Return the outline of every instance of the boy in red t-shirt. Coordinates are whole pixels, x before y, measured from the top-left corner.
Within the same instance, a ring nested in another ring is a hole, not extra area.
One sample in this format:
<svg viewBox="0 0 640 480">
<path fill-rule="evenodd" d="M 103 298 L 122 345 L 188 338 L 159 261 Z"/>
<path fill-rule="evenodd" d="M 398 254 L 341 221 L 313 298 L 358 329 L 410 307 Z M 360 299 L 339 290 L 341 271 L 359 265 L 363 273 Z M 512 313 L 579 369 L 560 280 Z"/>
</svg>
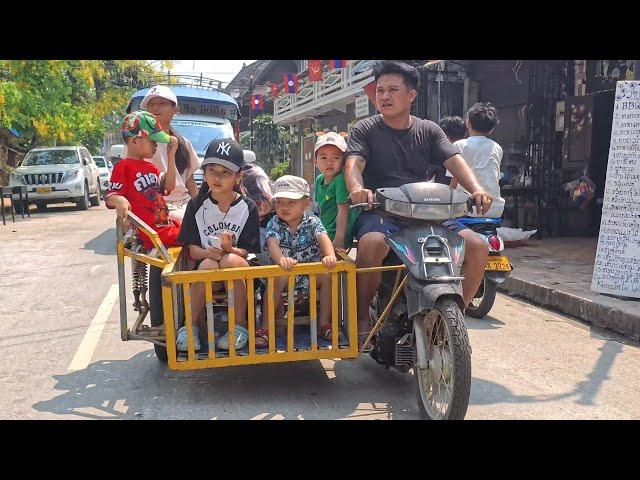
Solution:
<svg viewBox="0 0 640 480">
<path fill-rule="evenodd" d="M 178 144 L 178 139 L 164 132 L 154 115 L 145 111 L 135 111 L 124 117 L 120 130 L 127 147 L 127 157 L 118 162 L 112 171 L 109 187 L 104 197 L 107 208 L 116 209 L 118 217 L 125 218 L 126 214 L 130 210 L 156 231 L 165 246 L 177 245 L 180 223 L 168 217 L 168 208 L 163 197 L 175 187 L 176 181 L 175 155 Z M 156 166 L 144 158 L 152 158 L 156 149 L 156 142 L 169 144 L 167 149 L 168 159 L 168 168 L 166 174 L 161 173 Z M 140 238 L 145 248 L 150 249 L 154 247 L 148 236 L 140 231 Z"/>
</svg>

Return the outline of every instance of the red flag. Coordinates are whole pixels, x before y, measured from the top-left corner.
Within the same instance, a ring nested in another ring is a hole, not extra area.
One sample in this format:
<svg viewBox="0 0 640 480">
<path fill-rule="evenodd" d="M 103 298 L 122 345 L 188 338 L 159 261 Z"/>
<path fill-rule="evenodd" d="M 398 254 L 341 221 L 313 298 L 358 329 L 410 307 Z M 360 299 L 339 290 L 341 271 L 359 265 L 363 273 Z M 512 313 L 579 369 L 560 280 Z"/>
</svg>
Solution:
<svg viewBox="0 0 640 480">
<path fill-rule="evenodd" d="M 308 66 L 309 82 L 315 82 L 322 81 L 322 60 L 308 60 Z"/>
<path fill-rule="evenodd" d="M 252 95 L 251 97 L 252 109 L 253 112 L 259 111 L 263 111 L 264 104 L 263 103 L 263 95 Z"/>
<path fill-rule="evenodd" d="M 270 92 L 272 97 L 275 98 L 279 96 L 279 88 L 277 84 L 272 83 L 271 85 L 270 83 Z"/>
<path fill-rule="evenodd" d="M 377 108 L 376 101 L 376 93 L 377 83 L 374 79 L 368 84 L 363 87 L 363 88 L 369 99 L 376 108 Z"/>
<path fill-rule="evenodd" d="M 332 69 L 336 69 L 345 68 L 348 61 L 349 60 L 329 60 L 329 67 Z"/>
<path fill-rule="evenodd" d="M 286 93 L 297 93 L 298 89 L 298 78 L 296 74 L 292 73 L 288 73 L 283 75 L 284 81 L 284 87 Z"/>
</svg>

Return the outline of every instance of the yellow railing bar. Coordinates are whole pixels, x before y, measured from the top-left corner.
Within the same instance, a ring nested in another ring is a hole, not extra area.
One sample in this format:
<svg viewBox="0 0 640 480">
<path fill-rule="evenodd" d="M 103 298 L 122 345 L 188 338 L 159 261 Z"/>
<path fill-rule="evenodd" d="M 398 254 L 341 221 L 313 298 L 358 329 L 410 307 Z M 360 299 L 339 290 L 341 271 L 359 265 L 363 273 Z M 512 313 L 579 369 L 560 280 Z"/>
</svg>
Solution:
<svg viewBox="0 0 640 480">
<path fill-rule="evenodd" d="M 301 351 L 290 353 L 285 352 L 277 353 L 267 353 L 254 356 L 243 356 L 216 358 L 214 361 L 207 358 L 191 362 L 187 361 L 177 362 L 172 369 L 182 371 L 198 369 L 213 368 L 244 365 L 272 363 L 279 363 L 291 361 L 295 361 L 325 359 L 332 359 L 337 357 L 346 358 L 353 358 L 357 357 L 357 350 L 353 353 L 345 349 L 340 351 L 339 353 L 331 350 L 305 351 Z"/>
<path fill-rule="evenodd" d="M 356 280 L 356 274 L 353 270 L 347 273 L 348 311 L 349 319 L 349 350 L 354 352 L 357 356 L 357 334 L 358 330 L 357 323 L 357 309 Z"/>
<path fill-rule="evenodd" d="M 131 258 L 160 268 L 164 268 L 169 262 L 143 254 L 132 251 L 128 249 L 124 249 L 124 255 Z"/>
<path fill-rule="evenodd" d="M 156 231 L 154 230 L 136 215 L 130 211 L 127 212 L 127 216 L 136 227 L 148 236 L 151 240 L 153 244 L 158 250 L 160 254 L 166 262 L 171 262 L 171 257 L 163 244 Z"/>
<path fill-rule="evenodd" d="M 167 285 L 162 285 L 162 295 L 165 329 L 165 341 L 167 350 L 168 362 L 170 368 L 175 369 L 177 364 L 177 353 L 173 313 L 172 302 L 172 294 L 171 287 Z"/>
<path fill-rule="evenodd" d="M 358 268 L 356 269 L 356 273 L 381 272 L 385 271 L 400 270 L 404 269 L 407 267 L 404 265 L 395 265 L 393 266 L 368 267 Z"/>
<path fill-rule="evenodd" d="M 208 357 L 212 359 L 216 358 L 215 349 L 215 331 L 213 309 L 213 301 L 212 282 L 205 282 L 205 297 L 207 317 L 207 331 L 208 353 Z"/>
<path fill-rule="evenodd" d="M 188 341 L 188 359 L 192 362 L 195 358 L 195 354 L 193 336 L 192 316 L 191 305 L 191 299 L 190 284 L 184 284 L 183 287 L 184 302 L 185 314 L 185 324 L 187 333 Z"/>
<path fill-rule="evenodd" d="M 310 285 L 309 297 L 310 307 L 310 330 L 312 350 L 316 352 L 318 347 L 317 342 L 317 292 L 316 288 L 317 280 L 316 275 L 309 275 Z"/>
<path fill-rule="evenodd" d="M 249 355 L 255 355 L 255 326 L 256 322 L 255 315 L 255 297 L 254 284 L 253 280 L 249 280 L 246 285 L 247 297 L 247 315 L 249 338 Z"/>
<path fill-rule="evenodd" d="M 294 290 L 295 282 L 295 275 L 290 275 L 288 279 L 288 300 L 287 323 L 287 352 L 292 352 L 294 349 L 294 324 L 295 302 Z"/>
<path fill-rule="evenodd" d="M 402 281 L 398 287 L 393 293 L 389 302 L 383 311 L 378 320 L 370 332 L 367 338 L 362 346 L 363 350 L 368 345 L 370 341 L 378 330 L 384 325 L 388 316 L 400 293 L 403 289 L 409 277 L 406 274 Z"/>
<path fill-rule="evenodd" d="M 227 286 L 228 308 L 228 316 L 229 338 L 229 356 L 233 358 L 236 354 L 235 347 L 235 300 L 234 281 L 227 281 L 226 288 Z"/>
<path fill-rule="evenodd" d="M 267 281 L 267 294 L 268 316 L 268 333 L 269 353 L 275 353 L 275 316 L 274 293 L 274 286 L 275 278 L 270 276 Z"/>
<path fill-rule="evenodd" d="M 320 274 L 327 273 L 327 269 L 323 266 L 321 262 L 316 262 L 296 265 L 291 271 L 286 271 L 276 265 L 228 268 L 215 270 L 186 271 L 174 272 L 165 274 L 165 278 L 170 281 L 177 284 L 184 283 L 191 283 L 199 281 L 212 281 L 243 280 L 259 278 L 267 278 L 294 275 L 299 275 Z M 348 271 L 352 268 L 353 263 L 345 262 L 337 262 L 336 266 L 329 273 L 336 273 Z M 372 267 L 390 270 L 399 267 Z"/>
<path fill-rule="evenodd" d="M 337 351 L 338 347 L 339 332 L 340 328 L 338 318 L 338 273 L 332 273 L 330 279 L 331 277 L 331 296 L 332 312 L 331 316 L 332 334 L 332 349 Z"/>
</svg>

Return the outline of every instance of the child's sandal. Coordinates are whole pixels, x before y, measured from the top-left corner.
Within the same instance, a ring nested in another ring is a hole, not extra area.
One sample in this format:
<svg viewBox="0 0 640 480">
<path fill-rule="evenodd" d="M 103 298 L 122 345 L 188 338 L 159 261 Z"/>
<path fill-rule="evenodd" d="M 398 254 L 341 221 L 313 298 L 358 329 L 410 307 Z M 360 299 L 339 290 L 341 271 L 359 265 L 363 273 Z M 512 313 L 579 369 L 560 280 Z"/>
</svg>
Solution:
<svg viewBox="0 0 640 480">
<path fill-rule="evenodd" d="M 332 326 L 329 322 L 325 324 L 321 325 L 318 333 L 320 337 L 327 341 L 331 341 L 332 339 Z"/>
</svg>

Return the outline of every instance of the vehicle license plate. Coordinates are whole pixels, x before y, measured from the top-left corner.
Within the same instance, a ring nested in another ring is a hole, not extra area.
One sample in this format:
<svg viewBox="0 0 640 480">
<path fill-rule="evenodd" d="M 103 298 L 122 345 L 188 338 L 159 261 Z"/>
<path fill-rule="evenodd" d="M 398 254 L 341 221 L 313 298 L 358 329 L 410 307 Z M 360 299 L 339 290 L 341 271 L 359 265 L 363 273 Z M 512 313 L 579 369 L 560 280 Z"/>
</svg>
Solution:
<svg viewBox="0 0 640 480">
<path fill-rule="evenodd" d="M 51 193 L 52 189 L 51 186 L 44 186 L 42 187 L 37 187 L 36 190 L 37 193 Z"/>
<path fill-rule="evenodd" d="M 507 257 L 502 256 L 498 257 L 489 257 L 486 266 L 486 270 L 493 271 L 511 271 L 512 268 Z"/>
</svg>

